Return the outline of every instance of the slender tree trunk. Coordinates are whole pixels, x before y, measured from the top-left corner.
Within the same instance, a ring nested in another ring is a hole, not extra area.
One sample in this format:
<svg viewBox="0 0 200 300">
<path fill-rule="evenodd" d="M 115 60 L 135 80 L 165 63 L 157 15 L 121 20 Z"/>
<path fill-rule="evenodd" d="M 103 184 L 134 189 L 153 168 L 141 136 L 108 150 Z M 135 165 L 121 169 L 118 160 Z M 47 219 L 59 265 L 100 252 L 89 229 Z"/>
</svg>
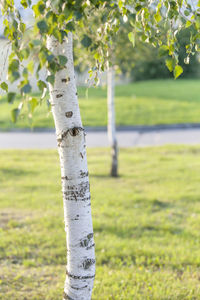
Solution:
<svg viewBox="0 0 200 300">
<path fill-rule="evenodd" d="M 94 249 L 93 228 L 92 224 L 90 195 L 88 171 L 86 153 L 85 131 L 82 125 L 77 96 L 77 92 L 75 80 L 73 60 L 73 47 L 72 34 L 68 33 L 68 38 L 63 44 L 59 44 L 59 42 L 52 37 L 48 37 L 47 47 L 56 55 L 65 55 L 68 59 L 65 69 L 56 73 L 54 86 L 50 85 L 50 99 L 52 107 L 52 111 L 55 124 L 61 169 L 62 187 L 64 207 L 64 216 L 67 246 L 67 268 L 63 299 L 84 300 L 90 300 L 92 291 L 95 274 L 95 256 Z"/>
<path fill-rule="evenodd" d="M 114 89 L 115 85 L 114 81 L 115 73 L 114 68 L 110 67 L 109 67 L 107 71 L 107 95 L 108 115 L 108 137 L 111 148 L 112 163 L 111 166 L 111 176 L 116 177 L 118 176 L 118 150 L 116 134 L 115 115 L 114 96 Z"/>
</svg>

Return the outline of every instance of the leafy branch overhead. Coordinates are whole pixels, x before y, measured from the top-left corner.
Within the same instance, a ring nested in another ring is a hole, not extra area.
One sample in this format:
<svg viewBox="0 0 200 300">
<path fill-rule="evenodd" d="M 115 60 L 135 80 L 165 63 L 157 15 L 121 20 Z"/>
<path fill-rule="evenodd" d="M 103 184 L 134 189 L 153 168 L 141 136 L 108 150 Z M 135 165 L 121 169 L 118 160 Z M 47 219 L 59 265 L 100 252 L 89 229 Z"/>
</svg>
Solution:
<svg viewBox="0 0 200 300">
<path fill-rule="evenodd" d="M 166 56 L 166 65 L 169 70 L 174 73 L 175 78 L 179 77 L 183 71 L 181 66 L 179 66 L 179 43 L 177 37 L 178 33 L 190 27 L 191 31 L 190 43 L 186 46 L 187 56 L 184 61 L 189 64 L 190 56 L 200 49 L 199 45 L 200 31 L 200 1 L 174 0 L 158 0 L 154 1 L 150 0 L 114 0 L 110 1 L 94 0 L 71 0 L 65 1 L 63 0 L 51 1 L 50 6 L 47 0 L 41 0 L 33 5 L 31 0 L 21 0 L 21 5 L 24 10 L 31 9 L 33 12 L 34 18 L 32 26 L 26 24 L 21 15 L 21 11 L 14 4 L 14 0 L 0 0 L 1 10 L 4 20 L 4 35 L 10 42 L 12 46 L 12 50 L 9 56 L 8 79 L 11 82 L 19 81 L 18 88 L 23 96 L 30 94 L 31 90 L 30 75 L 35 75 L 38 81 L 38 87 L 43 92 L 46 90 L 48 81 L 53 86 L 56 72 L 64 68 L 67 62 L 67 58 L 63 55 L 55 56 L 47 49 L 46 44 L 48 36 L 53 36 L 60 44 L 67 38 L 68 32 L 74 32 L 74 37 L 88 50 L 88 55 L 93 56 L 94 60 L 93 71 L 98 70 L 103 71 L 110 58 L 108 54 L 109 50 L 112 45 L 113 38 L 117 38 L 118 30 L 123 24 L 128 23 L 132 28 L 128 34 L 128 38 L 133 45 L 133 47 L 137 47 L 137 40 L 147 43 L 159 48 L 159 52 L 160 56 Z M 47 70 L 48 74 L 46 81 L 42 81 L 39 77 L 40 70 L 44 68 Z M 1 88 L 8 93 L 8 86 L 6 82 L 1 82 Z M 10 90 L 8 96 L 8 102 L 13 101 L 15 94 L 10 95 Z M 23 101 L 31 102 L 30 98 L 26 96 Z M 84 34 L 79 35 L 78 32 L 84 32 Z M 29 63 L 25 63 L 28 59 Z"/>
</svg>

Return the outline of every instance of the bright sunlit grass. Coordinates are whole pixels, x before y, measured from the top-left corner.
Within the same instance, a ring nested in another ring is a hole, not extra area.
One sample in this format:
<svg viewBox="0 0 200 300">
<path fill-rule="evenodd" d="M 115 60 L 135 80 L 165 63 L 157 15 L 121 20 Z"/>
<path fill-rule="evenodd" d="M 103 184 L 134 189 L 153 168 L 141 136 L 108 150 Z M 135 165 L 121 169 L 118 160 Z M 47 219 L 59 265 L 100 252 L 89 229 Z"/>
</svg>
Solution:
<svg viewBox="0 0 200 300">
<path fill-rule="evenodd" d="M 148 299 L 157 300 L 186 300 L 199 299 L 200 291 L 200 183 L 200 147 L 169 146 L 165 147 L 134 149 L 125 149 L 120 151 L 120 177 L 116 179 L 108 177 L 109 171 L 109 149 L 89 149 L 88 153 L 90 177 L 91 181 L 92 205 L 96 247 L 97 271 L 93 296 L 92 300 L 144 300 Z M 27 299 L 32 300 L 58 300 L 62 298 L 62 294 L 65 272 L 65 239 L 58 155 L 56 151 L 14 151 L 0 151 L 0 176 L 1 180 L 0 201 L 0 299 L 9 300 Z"/>
<path fill-rule="evenodd" d="M 155 80 L 151 81 L 137 82 L 130 84 L 116 87 L 116 121 L 117 125 L 149 125 L 166 124 L 189 123 L 200 123 L 200 80 L 171 80 Z M 84 126 L 106 126 L 107 122 L 106 91 L 106 87 L 101 88 L 92 88 L 88 90 L 88 99 L 86 96 L 86 88 L 79 88 L 79 99 L 82 117 Z M 20 128 L 25 128 L 30 126 L 26 115 L 22 115 L 19 121 L 16 125 L 12 124 L 10 116 L 10 110 L 18 104 L 8 105 L 3 98 L 0 102 L 0 130 L 10 129 L 15 127 Z M 42 103 L 42 107 L 37 108 L 33 118 L 33 122 L 34 128 L 53 128 L 53 122 L 52 117 L 48 110 L 46 103 Z"/>
</svg>

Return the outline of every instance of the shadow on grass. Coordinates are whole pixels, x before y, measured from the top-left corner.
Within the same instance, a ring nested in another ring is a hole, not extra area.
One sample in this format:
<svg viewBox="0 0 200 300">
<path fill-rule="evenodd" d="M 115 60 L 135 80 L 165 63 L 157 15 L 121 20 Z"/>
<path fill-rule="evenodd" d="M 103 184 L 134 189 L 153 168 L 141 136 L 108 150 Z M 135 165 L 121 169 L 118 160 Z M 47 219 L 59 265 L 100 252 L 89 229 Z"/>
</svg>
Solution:
<svg viewBox="0 0 200 300">
<path fill-rule="evenodd" d="M 0 168 L 1 180 L 4 177 L 10 177 L 8 178 L 23 176 L 36 174 L 36 172 L 31 170 L 26 170 L 11 168 Z"/>
<path fill-rule="evenodd" d="M 151 238 L 152 237 L 163 237 L 163 235 L 179 235 L 184 234 L 185 237 L 185 233 L 183 229 L 179 227 L 163 225 L 144 225 L 132 227 L 122 228 L 120 228 L 114 225 L 110 226 L 109 226 L 105 224 L 95 224 L 94 227 L 94 231 L 100 233 L 115 235 L 121 239 L 138 238 L 147 237 Z"/>
<path fill-rule="evenodd" d="M 112 177 L 109 173 L 105 174 L 93 174 L 91 173 L 89 174 L 91 178 L 100 178 L 105 179 L 103 178 L 110 179 L 116 179 L 116 180 L 121 178 L 123 176 L 119 175 L 116 177 Z"/>
</svg>

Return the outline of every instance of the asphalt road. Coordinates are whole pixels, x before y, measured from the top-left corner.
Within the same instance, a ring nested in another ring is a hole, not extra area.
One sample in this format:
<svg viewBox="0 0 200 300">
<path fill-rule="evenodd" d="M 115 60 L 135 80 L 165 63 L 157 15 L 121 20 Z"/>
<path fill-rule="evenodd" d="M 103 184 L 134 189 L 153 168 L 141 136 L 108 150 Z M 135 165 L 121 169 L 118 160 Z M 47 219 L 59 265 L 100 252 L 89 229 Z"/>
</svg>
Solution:
<svg viewBox="0 0 200 300">
<path fill-rule="evenodd" d="M 183 129 L 168 129 L 142 130 L 130 130 L 120 131 L 117 133 L 118 143 L 120 147 L 133 147 L 156 146 L 168 144 L 184 144 L 189 145 L 200 144 L 200 128 L 185 128 Z M 51 132 L 0 132 L 0 149 L 51 149 L 56 148 L 56 140 L 55 133 Z M 88 147 L 105 147 L 109 145 L 106 131 L 88 131 L 86 138 Z"/>
</svg>

